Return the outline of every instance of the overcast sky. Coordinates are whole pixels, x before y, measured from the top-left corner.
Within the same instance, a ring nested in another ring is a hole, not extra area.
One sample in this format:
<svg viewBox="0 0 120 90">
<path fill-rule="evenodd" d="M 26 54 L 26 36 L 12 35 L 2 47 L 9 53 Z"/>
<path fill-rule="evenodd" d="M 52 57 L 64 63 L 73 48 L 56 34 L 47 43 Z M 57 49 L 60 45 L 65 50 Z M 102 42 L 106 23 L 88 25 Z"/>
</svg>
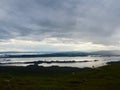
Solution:
<svg viewBox="0 0 120 90">
<path fill-rule="evenodd" d="M 120 50 L 120 0 L 0 0 L 0 51 L 87 51 L 106 50 Z"/>
</svg>

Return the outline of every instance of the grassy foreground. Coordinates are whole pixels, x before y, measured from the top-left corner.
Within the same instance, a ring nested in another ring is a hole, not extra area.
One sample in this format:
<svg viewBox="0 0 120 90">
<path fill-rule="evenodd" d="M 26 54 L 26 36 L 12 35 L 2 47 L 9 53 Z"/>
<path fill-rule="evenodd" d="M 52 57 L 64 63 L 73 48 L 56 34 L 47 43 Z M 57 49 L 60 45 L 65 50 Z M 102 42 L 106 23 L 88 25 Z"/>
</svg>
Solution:
<svg viewBox="0 0 120 90">
<path fill-rule="evenodd" d="M 83 70 L 76 68 L 69 68 L 51 67 L 47 68 L 34 66 L 24 67 L 0 67 L 0 90 L 120 90 L 120 64 L 112 64 L 114 65 L 110 65 L 102 67 L 95 69 L 83 69 Z"/>
</svg>

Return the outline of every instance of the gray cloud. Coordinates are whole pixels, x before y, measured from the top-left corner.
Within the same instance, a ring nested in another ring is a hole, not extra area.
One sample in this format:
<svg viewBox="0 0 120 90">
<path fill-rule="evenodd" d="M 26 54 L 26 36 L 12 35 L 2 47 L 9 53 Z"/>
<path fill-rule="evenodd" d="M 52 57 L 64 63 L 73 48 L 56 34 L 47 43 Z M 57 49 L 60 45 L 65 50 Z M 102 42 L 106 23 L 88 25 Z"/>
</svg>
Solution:
<svg viewBox="0 0 120 90">
<path fill-rule="evenodd" d="M 52 37 L 57 38 L 58 38 L 58 40 L 68 39 L 72 39 L 76 41 L 87 42 L 91 42 L 97 44 L 109 45 L 113 45 L 119 43 L 120 39 L 119 35 L 120 35 L 120 6 L 119 7 L 120 1 L 118 0 L 23 0 L 25 1 L 19 0 L 0 0 L 0 41 L 8 40 L 13 39 L 18 39 L 33 40 L 40 41 L 46 38 Z M 66 40 L 62 41 L 65 42 L 65 41 Z"/>
</svg>

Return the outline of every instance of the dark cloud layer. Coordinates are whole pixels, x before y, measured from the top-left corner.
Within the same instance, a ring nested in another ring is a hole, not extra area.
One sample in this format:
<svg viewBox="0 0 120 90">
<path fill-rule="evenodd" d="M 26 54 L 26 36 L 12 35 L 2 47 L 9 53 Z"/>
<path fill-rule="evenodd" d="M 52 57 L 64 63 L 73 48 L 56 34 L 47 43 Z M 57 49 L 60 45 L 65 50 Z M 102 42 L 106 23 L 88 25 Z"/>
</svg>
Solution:
<svg viewBox="0 0 120 90">
<path fill-rule="evenodd" d="M 120 0 L 0 0 L 0 41 L 6 41 L 12 39 L 34 40 L 39 41 L 43 40 L 47 38 L 56 38 L 59 40 L 63 40 L 63 43 L 65 43 L 65 40 L 72 39 L 76 41 L 83 42 L 91 42 L 96 44 L 111 45 L 118 44 L 120 40 L 120 11 Z"/>
</svg>

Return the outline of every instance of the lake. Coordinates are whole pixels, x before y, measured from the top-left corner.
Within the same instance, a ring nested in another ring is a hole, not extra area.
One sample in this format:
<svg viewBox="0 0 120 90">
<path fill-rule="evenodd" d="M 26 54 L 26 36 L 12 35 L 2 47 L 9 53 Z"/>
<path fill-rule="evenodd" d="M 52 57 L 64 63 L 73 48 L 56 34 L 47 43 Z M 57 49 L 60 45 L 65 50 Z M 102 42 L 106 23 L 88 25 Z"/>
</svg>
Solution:
<svg viewBox="0 0 120 90">
<path fill-rule="evenodd" d="M 28 58 L 0 58 L 0 64 L 1 62 L 0 66 L 22 66 L 33 65 L 31 64 L 27 64 L 23 63 L 26 62 L 41 61 L 77 61 L 73 63 L 72 62 L 70 63 L 56 63 L 58 62 L 54 63 L 42 63 L 38 65 L 40 66 L 46 66 L 44 67 L 53 66 L 68 67 L 75 67 L 82 68 L 87 67 L 91 67 L 95 66 L 93 67 L 98 67 L 106 65 L 107 62 L 116 61 L 120 61 L 120 56 L 108 56 L 110 57 L 106 56 L 102 57 L 103 56 L 98 57 L 100 56 L 86 56 L 82 57 L 44 57 Z M 17 63 L 17 62 L 21 62 L 22 63 Z"/>
</svg>

